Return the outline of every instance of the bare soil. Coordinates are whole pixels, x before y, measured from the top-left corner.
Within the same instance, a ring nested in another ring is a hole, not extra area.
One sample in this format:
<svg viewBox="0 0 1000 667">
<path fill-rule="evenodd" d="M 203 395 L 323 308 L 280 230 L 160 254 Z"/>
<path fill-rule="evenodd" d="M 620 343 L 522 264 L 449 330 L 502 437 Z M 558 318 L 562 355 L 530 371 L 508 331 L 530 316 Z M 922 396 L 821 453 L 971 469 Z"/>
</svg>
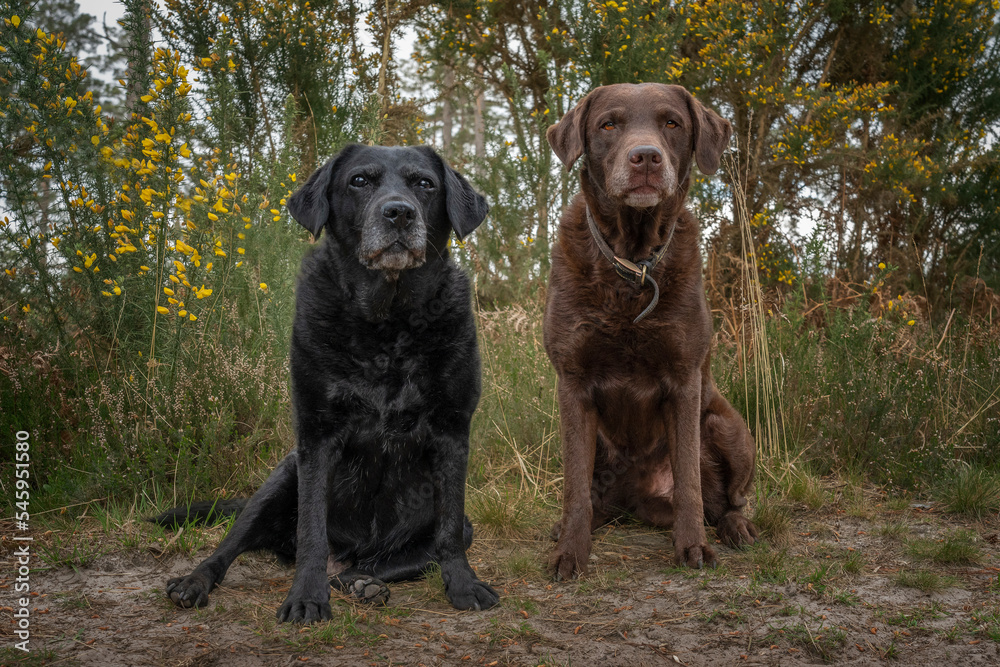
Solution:
<svg viewBox="0 0 1000 667">
<path fill-rule="evenodd" d="M 108 529 L 89 517 L 54 521 L 48 531 L 35 533 L 30 655 L 15 650 L 10 602 L 5 600 L 0 662 L 72 665 L 296 665 L 306 663 L 340 665 L 563 665 L 872 664 L 876 663 L 1000 665 L 1000 552 L 997 521 L 971 522 L 941 513 L 932 506 L 910 506 L 868 492 L 862 502 L 828 504 L 818 511 L 789 505 L 790 521 L 773 529 L 770 542 L 739 552 L 719 546 L 720 568 L 691 572 L 673 568 L 669 533 L 635 525 L 612 525 L 596 531 L 590 575 L 575 582 L 553 583 L 542 568 L 552 544 L 542 526 L 520 539 L 477 538 L 469 555 L 480 576 L 502 591 L 501 606 L 482 613 L 455 611 L 445 600 L 438 579 L 393 585 L 389 607 L 365 607 L 333 593 L 334 621 L 305 628 L 276 623 L 274 614 L 291 584 L 293 571 L 260 554 L 241 557 L 203 610 L 181 610 L 163 595 L 166 579 L 188 572 L 221 539 L 222 527 L 194 530 L 177 539 L 137 520 Z M 13 591 L 13 525 L 3 525 L 1 591 Z"/>
</svg>

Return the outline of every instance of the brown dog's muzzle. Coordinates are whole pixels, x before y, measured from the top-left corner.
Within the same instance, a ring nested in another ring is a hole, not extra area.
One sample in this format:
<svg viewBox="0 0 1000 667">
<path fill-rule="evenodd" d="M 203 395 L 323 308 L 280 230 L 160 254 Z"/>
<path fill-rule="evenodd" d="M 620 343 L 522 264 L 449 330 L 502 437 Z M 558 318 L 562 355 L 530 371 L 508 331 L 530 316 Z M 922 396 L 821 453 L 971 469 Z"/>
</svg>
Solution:
<svg viewBox="0 0 1000 667">
<path fill-rule="evenodd" d="M 620 154 L 616 167 L 609 176 L 608 188 L 609 194 L 616 195 L 628 206 L 636 208 L 647 208 L 655 206 L 671 194 L 676 186 L 676 178 L 672 164 L 659 146 L 644 142 L 630 147 L 624 155 Z"/>
</svg>

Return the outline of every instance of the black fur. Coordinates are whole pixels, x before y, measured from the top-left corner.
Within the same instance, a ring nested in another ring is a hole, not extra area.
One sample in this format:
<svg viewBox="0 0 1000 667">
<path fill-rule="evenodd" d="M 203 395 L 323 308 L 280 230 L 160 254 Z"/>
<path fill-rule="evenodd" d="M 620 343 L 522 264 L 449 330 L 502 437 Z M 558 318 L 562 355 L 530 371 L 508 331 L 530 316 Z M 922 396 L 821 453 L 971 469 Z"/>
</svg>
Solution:
<svg viewBox="0 0 1000 667">
<path fill-rule="evenodd" d="M 185 523 L 204 524 L 214 524 L 231 517 L 237 516 L 247 504 L 247 499 L 239 499 L 194 502 L 187 506 L 181 506 L 173 508 L 157 516 L 146 520 L 167 528 L 181 528 Z"/>
<path fill-rule="evenodd" d="M 277 616 L 283 621 L 310 622 L 330 618 L 329 584 L 383 602 L 388 594 L 383 582 L 420 577 L 431 562 L 439 563 L 447 594 L 456 609 L 486 609 L 498 603 L 497 593 L 474 575 L 464 554 L 472 539 L 472 528 L 463 511 L 470 422 L 480 396 L 480 366 L 467 277 L 450 260 L 446 246 L 451 230 L 466 236 L 482 222 L 488 209 L 484 199 L 430 149 L 350 146 L 316 172 L 288 202 L 289 212 L 317 237 L 325 228 L 327 236 L 303 262 L 299 279 L 291 351 L 291 370 L 297 447 L 286 456 L 244 508 L 219 548 L 188 576 L 169 580 L 166 593 L 180 606 L 202 606 L 238 554 L 263 548 L 298 562 L 294 583 Z M 326 564 L 329 556 L 352 566 L 327 584 Z"/>
</svg>

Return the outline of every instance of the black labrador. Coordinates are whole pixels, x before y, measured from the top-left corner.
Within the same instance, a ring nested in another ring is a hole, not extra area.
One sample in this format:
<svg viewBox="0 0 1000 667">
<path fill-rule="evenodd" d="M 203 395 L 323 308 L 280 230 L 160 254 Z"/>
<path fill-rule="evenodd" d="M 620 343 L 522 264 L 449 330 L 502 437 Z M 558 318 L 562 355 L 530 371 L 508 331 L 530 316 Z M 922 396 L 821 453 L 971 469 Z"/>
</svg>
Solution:
<svg viewBox="0 0 1000 667">
<path fill-rule="evenodd" d="M 451 230 L 463 238 L 481 224 L 489 210 L 485 200 L 429 147 L 370 147 L 351 144 L 321 168 L 287 201 L 290 214 L 317 237 L 325 228 L 326 238 L 304 259 L 299 279 L 291 351 L 291 376 L 297 444 L 245 505 L 202 504 L 170 510 L 153 521 L 171 526 L 189 519 L 209 519 L 239 508 L 237 520 L 216 551 L 187 576 L 169 580 L 166 592 L 179 607 L 203 606 L 236 557 L 247 550 L 270 550 L 283 560 L 297 562 L 293 584 L 277 615 L 280 620 L 309 623 L 330 618 L 330 584 L 367 601 L 387 601 L 386 583 L 420 577 L 433 562 L 439 564 L 447 596 L 457 609 L 486 609 L 499 603 L 497 592 L 476 577 L 465 556 L 472 539 L 472 526 L 463 511 L 471 418 L 480 397 L 480 365 L 467 276 L 450 260 L 447 247 Z M 328 582 L 327 562 L 330 557 L 352 565 Z"/>
</svg>

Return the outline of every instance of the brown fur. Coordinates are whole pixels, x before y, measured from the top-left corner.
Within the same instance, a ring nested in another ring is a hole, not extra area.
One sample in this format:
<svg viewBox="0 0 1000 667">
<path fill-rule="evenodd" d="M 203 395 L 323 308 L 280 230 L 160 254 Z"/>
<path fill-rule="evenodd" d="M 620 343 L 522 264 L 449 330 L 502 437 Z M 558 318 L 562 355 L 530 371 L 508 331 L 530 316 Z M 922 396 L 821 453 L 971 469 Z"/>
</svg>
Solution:
<svg viewBox="0 0 1000 667">
<path fill-rule="evenodd" d="M 705 173 L 714 173 L 732 132 L 729 123 L 701 105 L 679 86 L 619 84 L 596 89 L 547 132 L 551 147 L 568 168 L 585 154 L 580 176 L 582 190 L 565 210 L 553 254 L 544 325 L 545 348 L 558 374 L 565 476 L 562 520 L 552 531 L 559 541 L 549 561 L 557 579 L 586 573 L 593 528 L 627 511 L 652 524 L 673 529 L 676 563 L 695 567 L 717 560 L 705 537 L 704 520 L 715 526 L 722 542 L 734 546 L 754 543 L 758 531 L 742 513 L 754 474 L 755 444 L 744 422 L 715 387 L 710 370 L 711 321 L 703 287 L 698 221 L 684 206 L 692 160 Z M 661 291 L 659 303 L 649 316 L 634 325 L 633 321 L 652 299 L 651 286 L 638 287 L 619 277 L 597 246 L 586 224 L 586 205 L 616 256 L 636 261 L 647 258 L 664 242 L 675 219 L 676 229 L 669 247 L 652 274 Z"/>
</svg>

